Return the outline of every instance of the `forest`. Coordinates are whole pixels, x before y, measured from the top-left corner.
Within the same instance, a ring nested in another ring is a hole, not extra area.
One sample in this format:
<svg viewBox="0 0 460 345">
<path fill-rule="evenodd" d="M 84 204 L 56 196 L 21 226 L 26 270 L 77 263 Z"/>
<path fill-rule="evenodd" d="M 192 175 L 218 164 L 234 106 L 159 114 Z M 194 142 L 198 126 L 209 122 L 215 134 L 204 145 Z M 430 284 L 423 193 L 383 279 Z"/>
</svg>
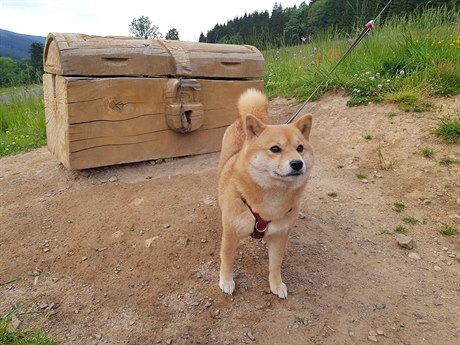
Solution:
<svg viewBox="0 0 460 345">
<path fill-rule="evenodd" d="M 241 17 L 235 18 L 222 25 L 218 24 L 205 35 L 201 33 L 199 42 L 237 44 L 248 44 L 253 45 L 262 50 L 278 47 L 289 46 L 306 43 L 314 37 L 326 32 L 333 31 L 345 35 L 361 30 L 364 24 L 376 17 L 389 1 L 385 0 L 312 0 L 290 8 L 283 8 L 281 3 L 275 3 L 271 13 L 267 11 L 245 14 Z M 428 1 L 412 0 L 392 1 L 388 7 L 379 19 L 383 21 L 393 15 L 401 15 L 436 7 L 445 6 L 452 9 L 459 6 L 459 0 L 432 0 Z"/>
</svg>

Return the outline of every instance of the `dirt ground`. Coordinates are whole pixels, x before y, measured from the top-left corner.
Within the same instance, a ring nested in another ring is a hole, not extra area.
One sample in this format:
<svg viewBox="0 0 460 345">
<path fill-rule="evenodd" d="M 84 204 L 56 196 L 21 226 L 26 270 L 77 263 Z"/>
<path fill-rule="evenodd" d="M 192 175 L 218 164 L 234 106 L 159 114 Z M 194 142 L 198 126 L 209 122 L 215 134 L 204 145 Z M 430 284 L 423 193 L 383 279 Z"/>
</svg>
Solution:
<svg viewBox="0 0 460 345">
<path fill-rule="evenodd" d="M 288 299 L 282 300 L 269 293 L 267 252 L 264 242 L 249 238 L 241 243 L 235 269 L 237 287 L 233 296 L 223 295 L 218 286 L 219 250 L 221 229 L 220 214 L 216 199 L 218 153 L 156 162 L 146 162 L 72 172 L 65 169 L 43 148 L 24 154 L 0 159 L 0 312 L 2 316 L 17 307 L 21 328 L 37 327 L 45 330 L 64 344 L 366 344 L 460 344 L 460 237 L 439 234 L 444 225 L 460 228 L 460 146 L 445 144 L 432 133 L 441 115 L 459 115 L 460 97 L 433 99 L 434 109 L 424 113 L 405 112 L 395 106 L 381 104 L 347 108 L 345 96 L 330 93 L 307 107 L 315 115 L 311 141 L 315 149 L 316 161 L 298 221 L 292 233 L 283 265 L 283 275 L 289 291 Z M 291 101 L 276 99 L 270 102 L 270 110 L 279 123 L 289 117 L 300 105 Z M 404 249 L 397 243 L 394 228 L 403 224 L 416 245 L 413 249 Z M 424 158 L 419 151 L 426 147 L 434 149 L 433 158 Z M 400 214 L 393 210 L 395 202 L 404 204 L 405 208 Z M 411 216 L 418 220 L 418 224 L 405 224 L 402 219 Z M 363 181 L 357 174 L 367 175 Z"/>
</svg>

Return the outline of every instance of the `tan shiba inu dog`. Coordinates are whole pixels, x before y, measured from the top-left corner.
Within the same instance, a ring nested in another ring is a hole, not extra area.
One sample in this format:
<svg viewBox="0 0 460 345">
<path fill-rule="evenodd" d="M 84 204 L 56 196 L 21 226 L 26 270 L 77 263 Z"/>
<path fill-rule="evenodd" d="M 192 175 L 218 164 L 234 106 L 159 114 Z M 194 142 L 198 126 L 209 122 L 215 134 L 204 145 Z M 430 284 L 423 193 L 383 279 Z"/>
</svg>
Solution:
<svg viewBox="0 0 460 345">
<path fill-rule="evenodd" d="M 304 115 L 292 124 L 278 125 L 269 125 L 268 108 L 268 100 L 264 94 L 254 89 L 249 89 L 240 96 L 238 103 L 240 117 L 225 131 L 218 170 L 219 174 L 218 199 L 222 214 L 223 231 L 220 256 L 221 260 L 219 287 L 226 293 L 231 295 L 236 287 L 233 278 L 233 265 L 239 240 L 250 235 L 257 238 L 265 237 L 268 246 L 269 262 L 269 284 L 272 292 L 282 298 L 287 298 L 287 288 L 281 277 L 281 265 L 287 243 L 290 228 L 298 217 L 300 201 L 313 164 L 313 151 L 308 139 L 312 124 L 312 115 Z"/>
</svg>

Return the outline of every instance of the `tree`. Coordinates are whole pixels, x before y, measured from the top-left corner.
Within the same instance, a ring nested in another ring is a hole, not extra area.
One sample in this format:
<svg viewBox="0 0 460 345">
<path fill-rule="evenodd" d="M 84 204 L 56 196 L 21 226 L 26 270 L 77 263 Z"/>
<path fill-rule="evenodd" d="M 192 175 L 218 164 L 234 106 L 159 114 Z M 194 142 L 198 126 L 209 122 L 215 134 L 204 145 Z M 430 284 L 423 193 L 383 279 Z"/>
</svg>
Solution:
<svg viewBox="0 0 460 345">
<path fill-rule="evenodd" d="M 161 38 L 162 34 L 157 26 L 153 25 L 148 16 L 147 17 L 141 16 L 140 18 L 136 18 L 131 22 L 129 31 L 137 37 L 141 37 L 145 39 L 154 38 Z"/>
<path fill-rule="evenodd" d="M 170 29 L 166 35 L 166 39 L 171 40 L 179 40 L 179 34 L 177 30 L 178 29 L 173 28 L 171 29 Z"/>
<path fill-rule="evenodd" d="M 43 70 L 43 48 L 44 50 L 43 44 L 38 42 L 33 42 L 35 43 L 32 43 L 29 49 L 30 59 L 31 66 L 35 69 L 39 70 Z"/>
</svg>

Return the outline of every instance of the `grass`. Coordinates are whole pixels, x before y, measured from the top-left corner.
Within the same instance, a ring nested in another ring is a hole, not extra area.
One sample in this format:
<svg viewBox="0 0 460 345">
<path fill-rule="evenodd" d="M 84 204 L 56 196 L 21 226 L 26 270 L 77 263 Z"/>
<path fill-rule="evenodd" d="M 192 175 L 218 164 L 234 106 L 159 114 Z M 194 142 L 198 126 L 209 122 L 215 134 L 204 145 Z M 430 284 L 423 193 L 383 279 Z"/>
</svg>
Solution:
<svg viewBox="0 0 460 345">
<path fill-rule="evenodd" d="M 393 210 L 398 213 L 401 213 L 406 207 L 403 203 L 399 202 L 395 202 L 393 205 Z"/>
<path fill-rule="evenodd" d="M 405 217 L 401 220 L 406 224 L 414 225 L 419 223 L 419 220 L 412 216 L 407 216 L 409 217 Z"/>
<path fill-rule="evenodd" d="M 435 135 L 443 139 L 445 142 L 453 144 L 460 142 L 460 115 L 456 118 L 441 118 L 439 127 L 434 131 Z"/>
<path fill-rule="evenodd" d="M 405 227 L 401 225 L 397 226 L 394 230 L 394 232 L 402 234 L 406 234 L 408 231 L 409 230 Z"/>
<path fill-rule="evenodd" d="M 0 344 L 11 345 L 57 345 L 58 343 L 54 340 L 42 332 L 30 330 L 22 330 L 10 331 L 8 330 L 9 318 L 0 318 Z"/>
<path fill-rule="evenodd" d="M 425 147 L 421 149 L 420 152 L 421 155 L 426 158 L 432 158 L 434 155 L 434 149 L 427 147 Z"/>
<path fill-rule="evenodd" d="M 447 225 L 445 225 L 440 231 L 441 234 L 445 236 L 452 236 L 459 235 L 460 233 L 460 232 L 457 228 Z"/>
<path fill-rule="evenodd" d="M 284 96 L 290 98 L 294 97 L 305 100 L 317 86 L 321 85 L 315 98 L 328 89 L 344 89 L 350 98 L 348 105 L 353 106 L 385 101 L 400 104 L 416 112 L 429 110 L 430 106 L 426 101 L 427 97 L 437 95 L 451 95 L 460 93 L 460 38 L 458 30 L 460 10 L 449 11 L 443 7 L 414 14 L 390 18 L 382 23 L 377 21 L 377 26 L 355 49 L 330 77 L 329 73 L 348 49 L 355 37 L 342 35 L 335 31 L 329 31 L 326 39 L 314 39 L 308 44 L 287 48 L 263 51 L 266 63 L 265 85 L 268 96 Z"/>
<path fill-rule="evenodd" d="M 21 152 L 34 148 L 42 146 L 46 144 L 45 122 L 44 111 L 43 96 L 41 91 L 37 92 L 37 88 L 25 88 L 13 88 L 3 89 L 0 93 L 0 156 L 12 155 Z"/>
<path fill-rule="evenodd" d="M 362 173 L 358 173 L 357 175 L 356 173 L 356 177 L 361 180 L 369 179 L 368 178 L 368 176 L 367 175 Z"/>
<path fill-rule="evenodd" d="M 37 300 L 42 296 L 38 296 L 27 301 L 14 309 L 10 312 L 3 316 L 0 316 L 0 344 L 11 345 L 56 345 L 59 343 L 47 335 L 43 332 L 35 330 L 25 329 L 19 329 L 13 330 L 9 329 L 10 322 L 14 316 L 19 314 L 23 315 L 27 315 L 29 313 L 25 312 L 20 313 L 21 310 L 26 308 Z"/>
</svg>

